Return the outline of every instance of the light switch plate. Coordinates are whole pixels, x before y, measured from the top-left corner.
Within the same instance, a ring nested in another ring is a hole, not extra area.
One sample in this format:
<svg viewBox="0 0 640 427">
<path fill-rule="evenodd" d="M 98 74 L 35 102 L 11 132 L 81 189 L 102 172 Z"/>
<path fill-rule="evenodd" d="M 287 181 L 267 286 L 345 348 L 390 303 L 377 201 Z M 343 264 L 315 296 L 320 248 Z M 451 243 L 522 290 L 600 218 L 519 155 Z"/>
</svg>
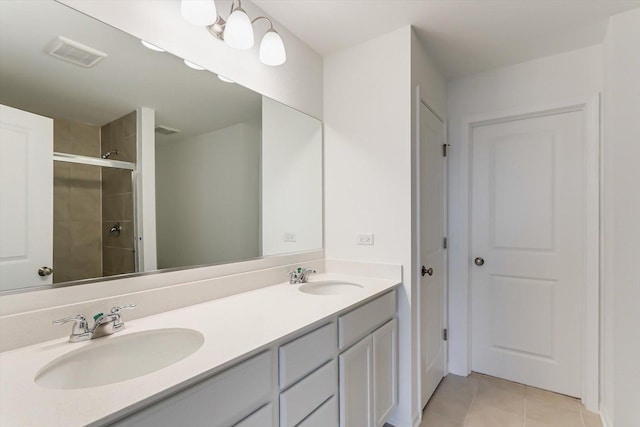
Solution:
<svg viewBox="0 0 640 427">
<path fill-rule="evenodd" d="M 374 234 L 372 233 L 360 233 L 358 234 L 357 235 L 357 244 L 360 245 L 374 245 Z"/>
<path fill-rule="evenodd" d="M 296 242 L 296 233 L 294 232 L 284 232 L 283 237 L 283 241 L 286 242 Z"/>
</svg>

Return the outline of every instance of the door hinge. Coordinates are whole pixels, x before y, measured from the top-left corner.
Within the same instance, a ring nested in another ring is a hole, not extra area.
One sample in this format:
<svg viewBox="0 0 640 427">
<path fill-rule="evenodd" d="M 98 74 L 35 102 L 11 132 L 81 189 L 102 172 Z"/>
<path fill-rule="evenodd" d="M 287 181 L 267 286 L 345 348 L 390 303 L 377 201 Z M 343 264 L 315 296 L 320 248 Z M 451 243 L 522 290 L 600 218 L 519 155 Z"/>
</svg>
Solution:
<svg viewBox="0 0 640 427">
<path fill-rule="evenodd" d="M 447 157 L 448 151 L 448 147 L 451 145 L 444 143 L 446 144 L 442 144 L 442 149 L 443 157 Z"/>
<path fill-rule="evenodd" d="M 448 340 L 448 329 L 443 329 L 443 340 L 446 341 Z"/>
<path fill-rule="evenodd" d="M 443 248 L 446 249 L 448 248 L 448 241 L 446 237 L 444 237 L 443 240 Z"/>
</svg>

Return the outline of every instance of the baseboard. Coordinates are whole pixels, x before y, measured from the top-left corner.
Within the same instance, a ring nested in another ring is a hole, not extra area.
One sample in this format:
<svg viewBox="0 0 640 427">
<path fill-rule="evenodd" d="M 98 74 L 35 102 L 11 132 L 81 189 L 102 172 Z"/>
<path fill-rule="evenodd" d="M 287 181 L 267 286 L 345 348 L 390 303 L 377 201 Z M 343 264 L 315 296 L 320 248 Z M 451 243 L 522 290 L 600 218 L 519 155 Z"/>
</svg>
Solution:
<svg viewBox="0 0 640 427">
<path fill-rule="evenodd" d="M 600 417 L 603 427 L 613 427 L 613 425 L 609 420 L 604 410 L 601 410 L 600 413 Z"/>
</svg>

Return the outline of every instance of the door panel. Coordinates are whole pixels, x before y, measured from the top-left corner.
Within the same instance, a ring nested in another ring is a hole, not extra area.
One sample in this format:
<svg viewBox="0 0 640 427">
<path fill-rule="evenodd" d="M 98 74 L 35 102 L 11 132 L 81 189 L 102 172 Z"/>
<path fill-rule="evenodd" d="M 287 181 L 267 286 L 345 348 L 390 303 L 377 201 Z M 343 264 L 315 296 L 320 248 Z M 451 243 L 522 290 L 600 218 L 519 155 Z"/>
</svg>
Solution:
<svg viewBox="0 0 640 427">
<path fill-rule="evenodd" d="M 37 271 L 41 267 L 52 267 L 53 169 L 53 121 L 47 118 L 6 106 L 0 104 L 0 290 L 52 284 L 52 276 L 40 276 Z"/>
<path fill-rule="evenodd" d="M 582 342 L 581 331 L 585 228 L 585 153 L 583 141 L 583 118 L 581 112 L 570 112 L 480 126 L 473 128 L 472 213 L 472 257 L 482 257 L 486 263 L 481 266 L 472 264 L 471 285 L 472 315 L 472 370 L 574 396 L 581 396 Z"/>
<path fill-rule="evenodd" d="M 419 176 L 420 208 L 420 251 L 421 263 L 431 274 L 421 275 L 420 286 L 420 337 L 421 359 L 421 386 L 422 406 L 424 407 L 444 375 L 444 343 L 443 338 L 445 297 L 444 292 L 446 261 L 446 252 L 443 246 L 443 240 L 446 234 L 446 226 L 445 159 L 442 153 L 442 146 L 444 142 L 444 125 L 425 105 L 421 103 L 420 116 L 420 140 L 419 151 L 420 165 Z"/>
</svg>

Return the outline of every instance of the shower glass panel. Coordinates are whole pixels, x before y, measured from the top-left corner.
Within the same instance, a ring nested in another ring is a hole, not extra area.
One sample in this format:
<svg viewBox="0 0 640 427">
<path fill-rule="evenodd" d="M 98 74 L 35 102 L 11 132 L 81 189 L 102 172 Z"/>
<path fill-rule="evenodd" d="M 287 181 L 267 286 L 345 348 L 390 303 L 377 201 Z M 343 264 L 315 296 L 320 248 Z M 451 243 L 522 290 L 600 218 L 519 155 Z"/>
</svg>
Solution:
<svg viewBox="0 0 640 427">
<path fill-rule="evenodd" d="M 111 123 L 99 127 L 64 120 L 54 119 L 54 160 L 53 271 L 53 283 L 58 283 L 136 272 L 135 251 L 135 225 L 132 172 L 135 168 L 135 155 L 123 158 L 113 153 L 105 159 L 103 152 L 115 151 L 126 155 L 127 149 L 112 150 L 113 141 Z M 115 122 L 130 120 L 135 124 L 135 111 Z M 132 135 L 132 144 L 135 150 L 135 128 L 129 131 Z M 122 137 L 124 130 L 120 125 L 118 131 Z M 117 141 L 117 145 L 127 146 L 121 141 Z"/>
</svg>

